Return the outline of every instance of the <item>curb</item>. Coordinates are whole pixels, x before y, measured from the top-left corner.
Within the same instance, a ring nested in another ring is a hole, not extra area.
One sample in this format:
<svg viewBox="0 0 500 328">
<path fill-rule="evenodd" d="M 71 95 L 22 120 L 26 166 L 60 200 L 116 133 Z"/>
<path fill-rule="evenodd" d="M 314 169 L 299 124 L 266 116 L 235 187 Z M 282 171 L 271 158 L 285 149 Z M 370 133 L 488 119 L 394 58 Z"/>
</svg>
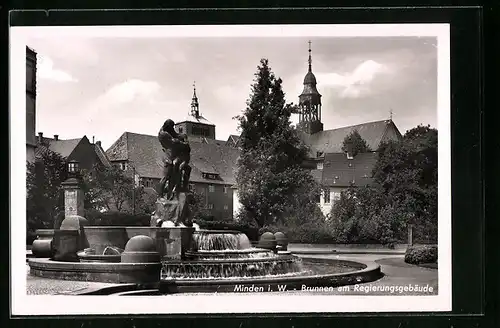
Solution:
<svg viewBox="0 0 500 328">
<path fill-rule="evenodd" d="M 404 255 L 405 253 L 406 252 L 398 251 L 368 251 L 370 250 L 362 251 L 349 251 L 327 250 L 299 250 L 295 251 L 291 250 L 290 252 L 293 254 L 304 255 L 330 255 L 328 254 L 335 255 L 347 255 L 351 254 L 356 255 L 370 254 L 377 255 Z"/>
</svg>

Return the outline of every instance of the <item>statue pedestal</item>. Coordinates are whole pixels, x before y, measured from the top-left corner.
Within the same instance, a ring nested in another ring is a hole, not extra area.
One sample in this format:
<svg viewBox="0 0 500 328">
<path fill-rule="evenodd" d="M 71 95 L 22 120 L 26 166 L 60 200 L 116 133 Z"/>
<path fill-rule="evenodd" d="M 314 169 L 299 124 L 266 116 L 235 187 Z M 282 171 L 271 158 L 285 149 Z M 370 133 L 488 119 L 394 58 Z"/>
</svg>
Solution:
<svg viewBox="0 0 500 328">
<path fill-rule="evenodd" d="M 192 227 L 192 218 L 189 206 L 191 202 L 192 197 L 192 193 L 188 192 L 179 192 L 171 200 L 163 198 L 159 198 L 156 203 L 156 210 L 154 214 L 151 219 L 151 226 L 161 226 L 161 223 L 167 221 L 172 221 L 176 227 L 181 224 L 185 226 Z"/>
<path fill-rule="evenodd" d="M 181 260 L 186 258 L 186 252 L 191 249 L 192 241 L 192 236 L 195 228 L 187 227 L 172 227 L 168 228 L 169 233 L 169 237 L 164 239 L 165 245 L 165 254 L 163 258 L 165 260 Z"/>
</svg>

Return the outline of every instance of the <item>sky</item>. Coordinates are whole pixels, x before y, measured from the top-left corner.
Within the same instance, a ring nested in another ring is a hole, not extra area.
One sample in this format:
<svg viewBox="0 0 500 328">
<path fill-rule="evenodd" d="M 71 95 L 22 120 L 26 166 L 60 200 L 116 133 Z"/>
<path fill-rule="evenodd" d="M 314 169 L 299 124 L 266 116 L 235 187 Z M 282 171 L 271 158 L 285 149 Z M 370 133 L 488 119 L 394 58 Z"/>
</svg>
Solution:
<svg viewBox="0 0 500 328">
<path fill-rule="evenodd" d="M 283 87 L 287 102 L 297 103 L 304 77 L 307 72 L 308 44 L 310 39 L 312 50 L 312 69 L 318 82 L 317 87 L 322 96 L 322 119 L 325 130 L 389 118 L 392 109 L 392 119 L 402 133 L 420 124 L 437 126 L 437 42 L 435 37 L 239 37 L 143 38 L 133 37 L 107 38 L 76 36 L 29 37 L 25 43 L 38 53 L 36 117 L 36 132 L 42 132 L 48 137 L 58 134 L 60 139 L 78 138 L 85 135 L 92 141 L 93 136 L 107 150 L 125 131 L 155 135 L 166 118 L 180 121 L 188 116 L 195 81 L 201 114 L 216 126 L 216 139 L 226 140 L 230 134 L 238 134 L 236 117 L 245 109 L 260 58 L 267 58 L 272 71 L 283 80 Z"/>
</svg>

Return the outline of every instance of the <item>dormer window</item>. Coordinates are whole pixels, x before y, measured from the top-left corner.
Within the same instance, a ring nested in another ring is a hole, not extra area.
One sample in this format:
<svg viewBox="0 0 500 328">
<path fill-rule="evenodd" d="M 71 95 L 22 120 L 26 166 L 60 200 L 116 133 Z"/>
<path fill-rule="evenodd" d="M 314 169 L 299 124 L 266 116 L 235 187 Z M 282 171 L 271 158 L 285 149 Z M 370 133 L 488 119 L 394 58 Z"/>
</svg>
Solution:
<svg viewBox="0 0 500 328">
<path fill-rule="evenodd" d="M 317 156 L 318 158 L 323 156 L 324 153 L 320 151 L 319 150 L 316 154 L 316 158 Z"/>
<path fill-rule="evenodd" d="M 202 177 L 206 179 L 215 180 L 219 178 L 219 174 L 215 173 L 202 173 Z"/>
</svg>

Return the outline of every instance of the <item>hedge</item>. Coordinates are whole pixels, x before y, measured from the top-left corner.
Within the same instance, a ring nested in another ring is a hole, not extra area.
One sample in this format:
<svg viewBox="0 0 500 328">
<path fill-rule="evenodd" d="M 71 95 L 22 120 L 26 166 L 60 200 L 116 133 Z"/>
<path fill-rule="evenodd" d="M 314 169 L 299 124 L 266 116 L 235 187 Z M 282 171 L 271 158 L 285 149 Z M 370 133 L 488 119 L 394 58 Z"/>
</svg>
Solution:
<svg viewBox="0 0 500 328">
<path fill-rule="evenodd" d="M 436 263 L 438 257 L 437 246 L 433 245 L 419 245 L 417 246 L 409 246 L 406 251 L 405 256 L 405 262 L 411 264 L 417 264 L 415 265 L 426 263 Z"/>
</svg>

